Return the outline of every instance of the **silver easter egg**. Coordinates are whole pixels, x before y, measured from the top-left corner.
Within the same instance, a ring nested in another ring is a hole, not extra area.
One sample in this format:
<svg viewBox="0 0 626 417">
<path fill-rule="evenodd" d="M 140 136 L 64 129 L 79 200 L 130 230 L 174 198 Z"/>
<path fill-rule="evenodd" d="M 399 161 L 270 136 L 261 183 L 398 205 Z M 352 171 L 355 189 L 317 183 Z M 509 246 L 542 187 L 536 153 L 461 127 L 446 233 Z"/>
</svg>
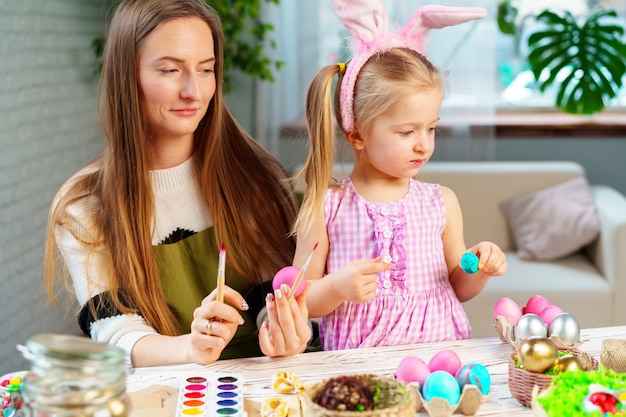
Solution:
<svg viewBox="0 0 626 417">
<path fill-rule="evenodd" d="M 572 346 L 580 340 L 580 327 L 578 322 L 574 316 L 568 313 L 561 313 L 554 318 L 549 328 L 549 336 L 556 335 L 568 346 Z"/>
<path fill-rule="evenodd" d="M 524 340 L 533 337 L 548 337 L 548 328 L 544 321 L 537 315 L 532 313 L 527 313 L 520 318 L 515 326 L 514 330 L 515 340 Z"/>
</svg>

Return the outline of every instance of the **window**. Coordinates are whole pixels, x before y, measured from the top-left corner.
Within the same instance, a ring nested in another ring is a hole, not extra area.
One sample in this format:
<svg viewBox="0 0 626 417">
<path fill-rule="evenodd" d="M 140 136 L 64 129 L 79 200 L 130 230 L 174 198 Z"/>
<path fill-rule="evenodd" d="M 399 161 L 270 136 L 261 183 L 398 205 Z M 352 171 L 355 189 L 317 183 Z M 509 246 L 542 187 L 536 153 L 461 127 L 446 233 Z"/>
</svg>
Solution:
<svg viewBox="0 0 626 417">
<path fill-rule="evenodd" d="M 529 33 L 538 25 L 532 20 L 536 14 L 549 7 L 558 10 L 565 8 L 576 15 L 584 15 L 597 4 L 616 10 L 620 16 L 626 16 L 626 2 L 620 0 L 513 0 L 519 10 L 518 21 L 522 36 L 516 37 L 500 33 L 496 19 L 499 1 L 489 2 L 477 0 L 440 0 L 435 3 L 449 6 L 484 7 L 488 13 L 486 18 L 430 32 L 426 55 L 442 70 L 449 72 L 451 91 L 443 106 L 448 107 L 493 107 L 497 109 L 516 108 L 554 108 L 554 89 L 541 94 L 534 80 L 534 76 L 525 63 L 527 51 L 526 43 Z M 318 68 L 333 62 L 345 61 L 347 57 L 345 38 L 348 34 L 334 14 L 328 2 L 319 2 L 320 30 L 319 46 L 320 50 Z M 417 8 L 426 3 L 415 0 L 382 0 L 387 8 L 391 27 L 401 26 L 407 21 Z M 612 107 L 626 107 L 626 88 L 622 88 L 620 96 L 613 100 Z"/>
<path fill-rule="evenodd" d="M 626 103 L 626 87 L 621 89 L 621 96 L 606 110 L 592 120 L 586 117 L 572 116 L 555 109 L 553 98 L 538 91 L 528 73 L 520 72 L 520 43 L 510 36 L 500 33 L 496 19 L 499 1 L 469 0 L 438 0 L 431 2 L 447 6 L 482 7 L 487 9 L 487 18 L 430 32 L 426 52 L 433 63 L 448 74 L 450 89 L 442 107 L 439 140 L 436 158 L 452 160 L 487 160 L 496 158 L 495 138 L 564 137 L 623 137 Z M 290 2 L 283 0 L 274 21 L 280 35 L 278 41 L 280 56 L 285 64 L 276 84 L 268 88 L 268 94 L 260 95 L 263 105 L 257 113 L 258 126 L 275 122 L 270 128 L 257 130 L 257 137 L 263 138 L 268 131 L 267 140 L 287 166 L 292 166 L 306 154 L 306 130 L 303 118 L 306 93 L 313 76 L 325 65 L 346 61 L 351 55 L 346 48 L 347 31 L 338 20 L 332 9 L 330 0 L 299 2 Z M 391 27 L 399 27 L 405 24 L 418 7 L 430 3 L 424 0 L 381 0 L 387 8 Z M 587 1 L 588 7 L 600 4 L 615 10 L 622 16 L 626 16 L 626 1 L 620 0 L 518 0 L 544 7 L 549 3 L 573 3 Z M 272 112 L 272 118 L 262 111 Z M 307 16 L 295 20 L 293 16 Z"/>
</svg>

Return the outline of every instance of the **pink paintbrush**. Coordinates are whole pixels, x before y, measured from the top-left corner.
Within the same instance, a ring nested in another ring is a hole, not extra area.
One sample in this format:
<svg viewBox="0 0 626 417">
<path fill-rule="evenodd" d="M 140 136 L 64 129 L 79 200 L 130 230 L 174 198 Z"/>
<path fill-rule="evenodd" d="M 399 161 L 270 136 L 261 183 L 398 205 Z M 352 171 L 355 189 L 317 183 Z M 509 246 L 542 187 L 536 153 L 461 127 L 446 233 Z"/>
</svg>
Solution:
<svg viewBox="0 0 626 417">
<path fill-rule="evenodd" d="M 224 301 L 224 296 L 225 274 L 225 261 L 226 251 L 224 243 L 222 243 L 220 248 L 218 264 L 217 281 L 217 299 L 220 303 Z"/>
<path fill-rule="evenodd" d="M 311 252 L 306 259 L 295 280 L 289 291 L 288 298 L 289 299 L 293 296 L 301 281 L 308 266 L 312 259 L 314 252 L 318 245 L 318 243 L 316 243 L 313 248 Z"/>
</svg>

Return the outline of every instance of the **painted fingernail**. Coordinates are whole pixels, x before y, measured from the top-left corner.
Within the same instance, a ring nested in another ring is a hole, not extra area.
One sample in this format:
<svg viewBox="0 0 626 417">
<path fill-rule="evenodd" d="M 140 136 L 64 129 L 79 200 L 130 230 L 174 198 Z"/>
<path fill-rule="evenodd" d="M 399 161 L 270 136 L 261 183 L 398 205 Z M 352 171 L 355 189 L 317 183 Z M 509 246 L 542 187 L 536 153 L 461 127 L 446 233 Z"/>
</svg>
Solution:
<svg viewBox="0 0 626 417">
<path fill-rule="evenodd" d="M 272 293 L 268 293 L 266 296 L 266 302 L 270 303 L 274 301 L 274 295 Z"/>
<path fill-rule="evenodd" d="M 281 299 L 283 296 L 282 286 L 286 284 L 282 284 L 280 289 L 276 289 L 274 292 L 275 298 L 277 299 Z"/>
<path fill-rule="evenodd" d="M 243 317 L 240 316 L 238 321 L 239 323 L 239 325 L 243 325 L 245 323 L 245 319 L 244 321 Z"/>
<path fill-rule="evenodd" d="M 242 300 L 240 304 L 241 308 L 245 311 L 247 311 L 249 308 L 249 306 L 247 302 L 245 301 L 247 300 Z"/>
</svg>

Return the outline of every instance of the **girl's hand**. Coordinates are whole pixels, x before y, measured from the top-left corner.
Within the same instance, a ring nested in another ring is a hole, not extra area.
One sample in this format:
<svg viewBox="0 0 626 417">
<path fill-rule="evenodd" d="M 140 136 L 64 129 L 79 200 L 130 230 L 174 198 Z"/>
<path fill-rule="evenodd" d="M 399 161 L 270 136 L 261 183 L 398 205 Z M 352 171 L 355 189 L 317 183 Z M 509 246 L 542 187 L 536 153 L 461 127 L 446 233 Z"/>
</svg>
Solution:
<svg viewBox="0 0 626 417">
<path fill-rule="evenodd" d="M 228 304 L 217 301 L 217 288 L 204 298 L 201 304 L 194 312 L 194 318 L 191 324 L 190 352 L 189 356 L 193 362 L 200 364 L 208 364 L 217 360 L 223 350 L 233 338 L 238 327 L 244 323 L 244 319 L 235 308 Z M 248 306 L 243 297 L 232 288 L 224 286 L 224 299 L 229 301 L 232 305 L 240 306 L 240 310 L 247 310 Z"/>
<path fill-rule="evenodd" d="M 382 258 L 378 257 L 373 259 L 357 260 L 351 262 L 347 264 L 330 276 L 324 279 L 332 279 L 334 290 L 346 300 L 357 303 L 363 303 L 371 300 L 376 296 L 377 282 L 377 276 L 379 272 L 391 269 L 391 265 L 386 263 L 381 262 Z"/>
<path fill-rule="evenodd" d="M 259 330 L 259 344 L 262 352 L 268 357 L 289 356 L 304 352 L 311 338 L 311 329 L 308 322 L 308 312 L 306 304 L 306 295 L 311 284 L 307 283 L 305 289 L 299 296 L 288 299 L 289 288 L 285 283 L 272 294 L 268 294 L 266 298 L 267 318 Z"/>
<path fill-rule="evenodd" d="M 483 241 L 467 250 L 474 253 L 479 257 L 479 266 L 478 273 L 481 273 L 486 276 L 499 276 L 505 273 L 507 268 L 506 256 L 499 246 L 491 242 Z"/>
</svg>

